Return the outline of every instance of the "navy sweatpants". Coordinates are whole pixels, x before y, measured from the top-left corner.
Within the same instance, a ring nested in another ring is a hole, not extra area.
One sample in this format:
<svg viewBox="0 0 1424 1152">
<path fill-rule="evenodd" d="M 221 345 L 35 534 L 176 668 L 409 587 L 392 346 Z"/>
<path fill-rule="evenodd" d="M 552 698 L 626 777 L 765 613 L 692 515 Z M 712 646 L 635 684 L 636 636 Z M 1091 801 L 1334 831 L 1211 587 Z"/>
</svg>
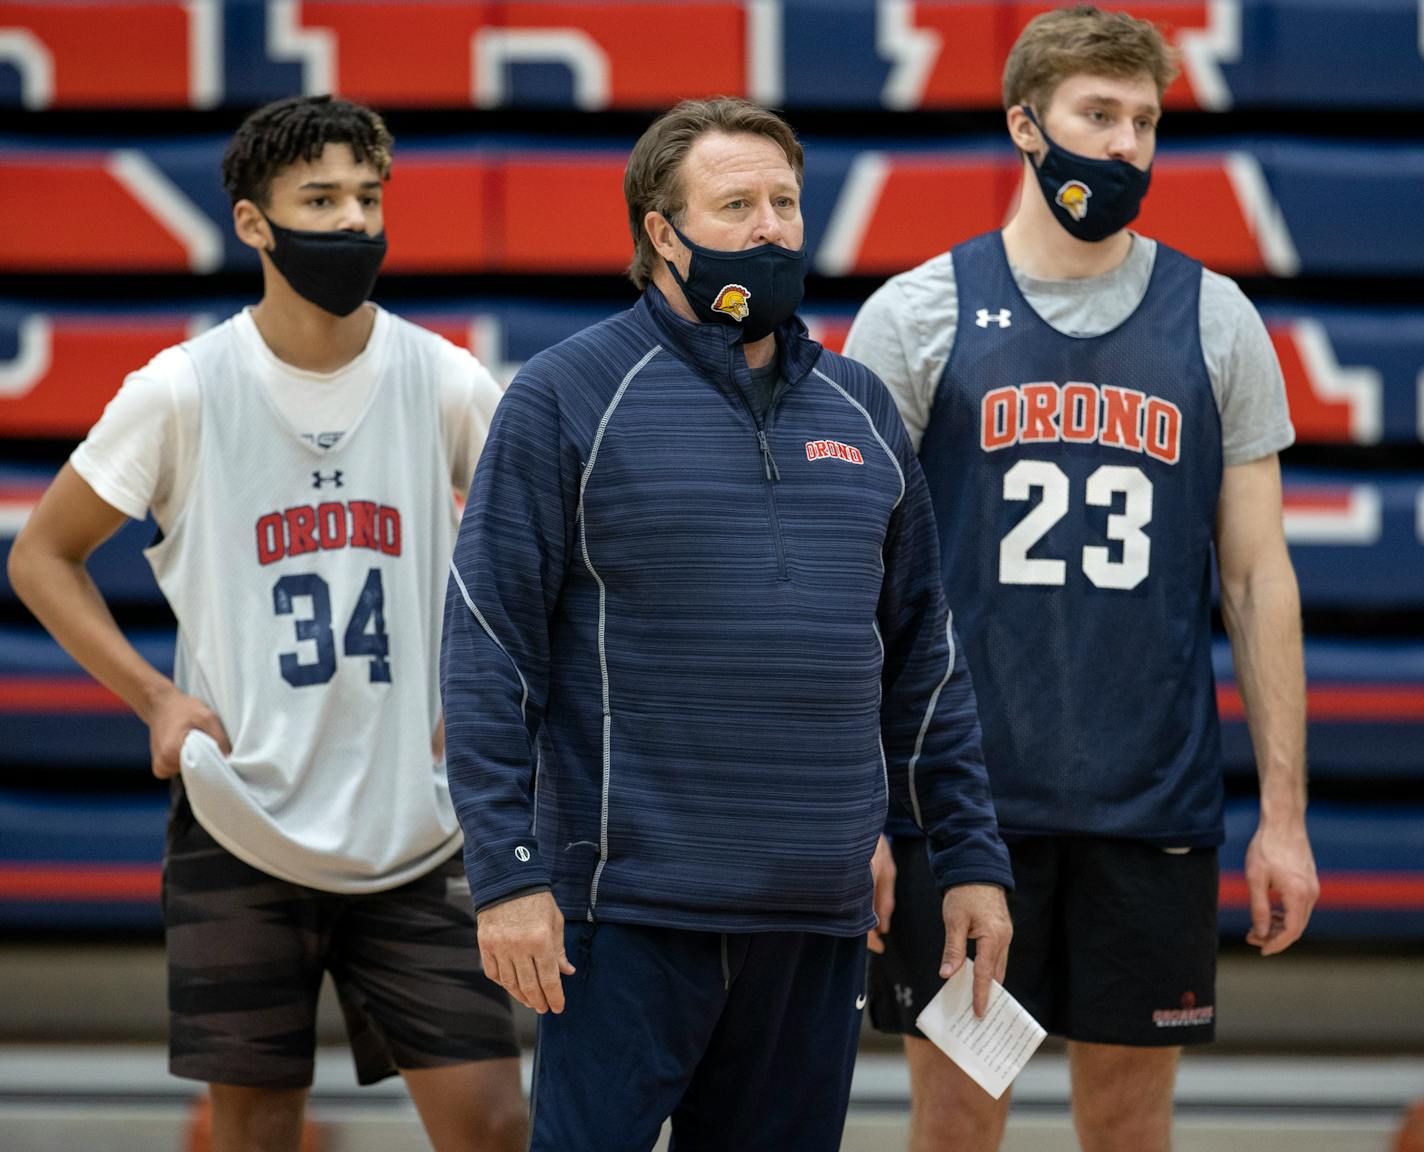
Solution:
<svg viewBox="0 0 1424 1152">
<path fill-rule="evenodd" d="M 672 1117 L 674 1152 L 833 1152 L 840 1147 L 864 1000 L 865 940 L 796 932 L 724 934 L 606 923 L 566 925 L 566 951 L 578 973 L 564 979 L 565 1011 L 539 1017 L 532 1106 L 532 1152 L 646 1152 L 654 1146 L 665 1118 Z"/>
</svg>

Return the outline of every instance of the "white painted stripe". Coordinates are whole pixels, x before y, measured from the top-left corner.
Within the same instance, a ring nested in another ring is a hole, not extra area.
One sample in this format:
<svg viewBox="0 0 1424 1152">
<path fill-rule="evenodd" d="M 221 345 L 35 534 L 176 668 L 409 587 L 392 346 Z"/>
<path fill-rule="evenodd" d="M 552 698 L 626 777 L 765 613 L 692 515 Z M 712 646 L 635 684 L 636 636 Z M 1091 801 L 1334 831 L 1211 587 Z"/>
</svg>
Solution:
<svg viewBox="0 0 1424 1152">
<path fill-rule="evenodd" d="M 1300 269 L 1300 259 L 1284 217 L 1270 190 L 1259 161 L 1250 152 L 1232 151 L 1224 156 L 1224 167 L 1248 228 L 1256 240 L 1264 263 L 1268 271 L 1277 276 L 1296 276 Z"/>
<path fill-rule="evenodd" d="M 888 176 L 889 164 L 884 152 L 866 151 L 857 155 L 851 165 L 816 254 L 815 265 L 818 271 L 828 276 L 844 276 L 854 271 L 865 237 Z"/>
<path fill-rule="evenodd" d="M 1207 0 L 1208 23 L 1205 29 L 1183 29 L 1179 34 L 1178 43 L 1188 81 L 1199 106 L 1206 110 L 1217 111 L 1229 109 L 1233 102 L 1232 94 L 1219 65 L 1239 61 L 1241 56 L 1241 23 L 1240 0 Z"/>
<path fill-rule="evenodd" d="M 104 168 L 178 240 L 186 250 L 190 269 L 196 273 L 209 273 L 220 269 L 223 256 L 222 234 L 215 223 L 203 213 L 139 150 L 121 149 L 110 153 Z"/>
<path fill-rule="evenodd" d="M 302 67 L 302 90 L 305 96 L 336 93 L 337 61 L 337 44 L 335 34 L 328 28 L 302 28 L 300 18 L 301 0 L 268 0 L 267 15 L 267 51 L 272 60 L 299 62 Z"/>
<path fill-rule="evenodd" d="M 599 843 L 599 859 L 591 882 L 588 918 L 593 919 L 599 883 L 609 855 L 608 846 L 609 803 L 611 779 L 611 718 L 610 691 L 606 653 L 606 587 L 591 561 L 587 543 L 586 522 L 583 510 L 585 492 L 595 466 L 605 432 L 614 412 L 634 378 L 661 349 L 661 345 L 655 345 L 626 374 L 601 417 L 580 482 L 576 521 L 579 527 L 580 546 L 584 563 L 599 588 L 598 645 L 603 707 L 601 807 Z"/>
<path fill-rule="evenodd" d="M 188 318 L 185 327 L 186 339 L 191 340 L 226 319 L 210 312 L 192 313 Z"/>
<path fill-rule="evenodd" d="M 221 4 L 206 0 L 184 0 L 188 18 L 188 65 L 189 101 L 194 108 L 202 109 L 216 107 L 221 101 L 224 87 L 222 28 L 223 13 Z"/>
<path fill-rule="evenodd" d="M 575 106 L 584 111 L 601 111 L 611 103 L 610 62 L 604 49 L 584 31 L 575 29 L 507 29 L 483 26 L 474 33 L 471 46 L 473 103 L 482 108 L 497 107 L 507 102 L 511 94 L 506 79 L 505 65 L 515 63 L 551 63 L 565 66 L 572 76 Z"/>
<path fill-rule="evenodd" d="M 1424 443 L 1424 370 L 1420 371 L 1416 381 L 1416 411 L 1417 433 L 1419 440 Z"/>
<path fill-rule="evenodd" d="M 22 502 L 0 501 L 0 539 L 10 539 L 16 537 L 27 521 L 34 508 L 36 501 L 31 500 Z"/>
<path fill-rule="evenodd" d="M 881 94 L 881 102 L 887 108 L 897 110 L 912 110 L 921 106 L 927 85 L 943 46 L 941 34 L 931 29 L 917 28 L 914 24 L 915 3 L 911 0 L 879 0 L 876 6 L 876 44 L 878 55 L 891 64 Z"/>
<path fill-rule="evenodd" d="M 1305 366 L 1312 389 L 1323 400 L 1346 404 L 1349 408 L 1352 440 L 1360 444 L 1376 444 L 1382 437 L 1383 382 L 1380 372 L 1374 368 L 1359 366 L 1347 368 L 1340 366 L 1323 323 L 1313 319 L 1297 319 L 1291 324 L 1292 338 Z"/>
<path fill-rule="evenodd" d="M 1286 539 L 1291 544 L 1327 544 L 1372 545 L 1380 541 L 1382 526 L 1382 502 L 1379 490 L 1369 485 L 1350 486 L 1348 504 L 1344 510 L 1284 505 L 1283 520 Z"/>
<path fill-rule="evenodd" d="M 819 377 L 843 396 L 861 415 L 865 419 L 872 434 L 889 459 L 899 479 L 900 491 L 893 508 L 897 508 L 904 497 L 906 489 L 906 480 L 902 469 L 895 455 L 881 435 L 868 411 L 857 401 L 838 383 L 822 372 L 819 368 L 815 368 L 812 373 Z"/>
<path fill-rule="evenodd" d="M 23 317 L 18 327 L 18 351 L 12 359 L 0 363 L 0 397 L 12 399 L 26 395 L 47 375 L 52 364 L 52 325 L 47 316 L 36 314 L 30 314 Z"/>
<path fill-rule="evenodd" d="M 510 662 L 521 684 L 522 690 L 520 705 L 521 720 L 525 719 L 525 713 L 529 692 L 527 682 L 516 662 L 494 632 L 471 597 L 455 563 L 452 558 L 450 565 L 451 574 L 469 610 L 485 632 Z"/>
<path fill-rule="evenodd" d="M 784 98 L 783 47 L 783 16 L 781 0 L 748 0 L 746 7 L 746 35 L 745 56 L 748 75 L 748 95 L 752 101 L 769 106 L 779 106 Z"/>
<path fill-rule="evenodd" d="M 467 339 L 471 352 L 494 377 L 502 389 L 506 389 L 523 362 L 504 360 L 504 334 L 500 319 L 492 313 L 478 313 L 471 318 Z"/>
<path fill-rule="evenodd" d="M 0 62 L 15 68 L 20 78 L 22 103 L 28 110 L 39 110 L 47 108 L 54 102 L 54 60 L 49 48 L 31 31 L 21 28 L 6 28 L 0 31 Z"/>
</svg>

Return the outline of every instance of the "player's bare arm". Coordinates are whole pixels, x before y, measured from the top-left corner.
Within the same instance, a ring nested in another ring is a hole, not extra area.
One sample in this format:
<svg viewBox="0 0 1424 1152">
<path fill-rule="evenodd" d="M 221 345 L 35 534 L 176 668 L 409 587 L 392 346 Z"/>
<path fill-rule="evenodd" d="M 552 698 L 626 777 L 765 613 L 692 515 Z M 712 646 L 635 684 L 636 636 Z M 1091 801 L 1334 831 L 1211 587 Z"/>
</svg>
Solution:
<svg viewBox="0 0 1424 1152">
<path fill-rule="evenodd" d="M 25 605 L 78 663 L 119 697 L 149 726 L 153 772 L 162 779 L 178 774 L 181 742 L 193 727 L 206 732 L 227 752 L 228 740 L 217 716 L 199 701 L 180 692 L 171 680 L 146 661 L 123 635 L 85 566 L 88 556 L 122 526 L 126 515 L 103 501 L 67 462 L 35 509 L 13 545 L 8 564 L 10 582 Z"/>
<path fill-rule="evenodd" d="M 1003 982 L 1013 930 L 1003 888 L 990 884 L 963 884 L 948 889 L 943 897 L 942 912 L 946 936 L 939 976 L 947 980 L 957 972 L 967 956 L 967 940 L 976 941 L 976 955 L 974 969 L 973 1008 L 976 1016 L 981 1017 L 986 1013 L 992 981 Z"/>
<path fill-rule="evenodd" d="M 477 918 L 480 955 L 485 974 L 506 989 L 513 998 L 540 1014 L 547 1012 L 561 1013 L 565 1005 L 561 976 L 573 975 L 576 969 L 567 959 L 564 948 L 564 918 L 551 893 L 545 889 L 481 909 Z"/>
<path fill-rule="evenodd" d="M 1247 851 L 1246 868 L 1252 923 L 1247 941 L 1269 956 L 1287 948 L 1303 933 L 1320 890 L 1306 828 L 1305 695 L 1298 587 L 1286 547 L 1281 518 L 1281 485 L 1278 458 L 1273 455 L 1224 470 L 1218 511 L 1217 546 L 1223 618 L 1231 641 L 1237 681 L 1243 698 L 1260 780 L 1260 822 Z"/>
</svg>

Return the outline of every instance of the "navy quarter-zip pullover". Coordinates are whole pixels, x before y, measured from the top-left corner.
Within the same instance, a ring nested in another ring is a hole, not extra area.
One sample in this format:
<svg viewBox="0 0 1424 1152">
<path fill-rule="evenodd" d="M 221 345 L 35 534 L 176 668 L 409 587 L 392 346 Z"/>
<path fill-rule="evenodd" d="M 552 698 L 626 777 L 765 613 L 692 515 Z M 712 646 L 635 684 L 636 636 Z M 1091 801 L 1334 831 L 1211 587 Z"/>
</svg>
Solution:
<svg viewBox="0 0 1424 1152">
<path fill-rule="evenodd" d="M 451 566 L 442 660 L 448 780 L 465 836 L 465 862 L 477 908 L 548 885 L 566 917 L 714 931 L 800 930 L 851 936 L 872 927 L 870 857 L 891 803 L 928 833 L 938 883 L 1012 883 L 985 776 L 973 690 L 941 590 L 937 536 L 924 480 L 890 395 L 868 369 L 820 348 L 794 318 L 777 333 L 781 387 L 764 417 L 747 400 L 750 376 L 735 329 L 684 321 L 652 286 L 632 309 L 573 336 L 525 363 L 501 403 L 478 465 Z"/>
</svg>

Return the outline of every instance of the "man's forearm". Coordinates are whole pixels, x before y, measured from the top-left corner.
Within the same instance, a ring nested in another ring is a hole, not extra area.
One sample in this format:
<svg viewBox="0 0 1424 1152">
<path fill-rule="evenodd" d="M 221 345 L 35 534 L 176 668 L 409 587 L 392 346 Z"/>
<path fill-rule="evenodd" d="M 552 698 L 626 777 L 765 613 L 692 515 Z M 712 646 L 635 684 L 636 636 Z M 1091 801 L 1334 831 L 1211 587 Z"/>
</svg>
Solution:
<svg viewBox="0 0 1424 1152">
<path fill-rule="evenodd" d="M 16 545 L 9 567 L 11 582 L 19 598 L 61 646 L 94 678 L 119 696 L 141 719 L 148 723 L 159 699 L 175 689 L 172 681 L 144 659 L 123 634 L 84 565 Z"/>
<path fill-rule="evenodd" d="M 1238 589 L 1223 581 L 1221 600 L 1223 617 L 1231 642 L 1238 687 L 1243 699 L 1260 781 L 1262 822 L 1303 819 L 1306 802 L 1305 723 L 1306 714 L 1299 594 L 1295 577 L 1287 560 L 1243 581 Z"/>
</svg>

